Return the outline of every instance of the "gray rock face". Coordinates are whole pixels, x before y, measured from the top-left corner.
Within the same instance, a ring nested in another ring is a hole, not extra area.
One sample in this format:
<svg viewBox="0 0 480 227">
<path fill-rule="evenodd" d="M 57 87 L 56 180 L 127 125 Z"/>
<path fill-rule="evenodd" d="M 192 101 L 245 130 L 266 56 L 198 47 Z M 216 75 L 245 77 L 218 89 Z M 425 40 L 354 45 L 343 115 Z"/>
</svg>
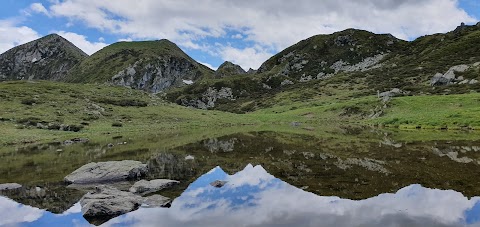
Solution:
<svg viewBox="0 0 480 227">
<path fill-rule="evenodd" d="M 238 65 L 232 63 L 232 62 L 227 61 L 222 64 L 219 67 L 215 73 L 215 77 L 219 78 L 228 77 L 226 76 L 240 75 L 247 74 L 247 72 L 242 68 Z"/>
<path fill-rule="evenodd" d="M 180 183 L 181 182 L 173 180 L 165 179 L 155 179 L 157 180 L 145 181 L 147 180 L 142 180 L 135 183 L 129 190 L 130 192 L 140 194 L 144 194 L 153 193 Z"/>
<path fill-rule="evenodd" d="M 435 74 L 433 78 L 431 80 L 431 86 L 448 85 L 453 83 L 456 79 L 456 78 L 455 72 L 464 72 L 470 68 L 470 66 L 466 65 L 459 65 L 451 67 L 445 74 L 443 74 L 439 73 Z"/>
<path fill-rule="evenodd" d="M 96 183 L 103 182 L 109 182 L 120 181 L 130 179 L 135 179 L 142 176 L 146 174 L 148 170 L 147 165 L 137 161 L 126 160 L 124 161 L 114 161 L 94 163 L 90 163 L 83 166 L 76 170 L 72 173 L 64 178 L 65 181 L 69 183 L 82 184 Z"/>
<path fill-rule="evenodd" d="M 6 183 L 4 184 L 0 184 L 0 191 L 14 190 L 17 189 L 22 188 L 22 185 L 21 185 L 17 183 Z"/>
<path fill-rule="evenodd" d="M 56 81 L 64 79 L 71 68 L 87 57 L 88 55 L 68 41 L 60 36 L 52 34 L 31 42 L 15 47 L 0 55 L 0 81 L 5 80 L 31 80 L 35 79 L 40 80 L 51 80 Z"/>
<path fill-rule="evenodd" d="M 201 109 L 206 109 L 215 107 L 215 102 L 216 104 L 217 100 L 223 99 L 230 100 L 230 101 L 235 100 L 232 89 L 227 87 L 222 87 L 219 91 L 215 88 L 209 87 L 203 94 L 201 99 L 189 100 L 183 99 L 182 101 L 182 105 L 184 106 L 188 106 Z"/>
<path fill-rule="evenodd" d="M 119 72 L 111 78 L 111 82 L 115 85 L 130 87 L 131 88 L 144 90 L 155 93 L 162 91 L 173 86 L 184 86 L 184 80 L 189 80 L 193 81 L 201 76 L 201 73 L 197 70 L 197 66 L 185 59 L 176 57 L 158 57 L 157 59 L 151 60 L 142 59 L 136 62 L 125 69 Z"/>
<path fill-rule="evenodd" d="M 142 197 L 129 192 L 125 192 L 109 186 L 102 186 L 97 187 L 94 191 L 90 192 L 83 196 L 80 202 L 82 209 L 83 216 L 88 217 L 97 217 L 101 216 L 108 217 L 113 217 L 121 215 L 132 211 L 137 209 L 141 205 L 144 200 Z"/>
</svg>

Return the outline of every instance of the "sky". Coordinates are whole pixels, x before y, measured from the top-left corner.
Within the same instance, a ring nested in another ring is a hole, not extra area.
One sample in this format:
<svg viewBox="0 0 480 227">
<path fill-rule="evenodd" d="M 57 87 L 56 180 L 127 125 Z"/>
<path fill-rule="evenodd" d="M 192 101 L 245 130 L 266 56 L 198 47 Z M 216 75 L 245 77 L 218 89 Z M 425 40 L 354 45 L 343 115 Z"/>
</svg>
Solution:
<svg viewBox="0 0 480 227">
<path fill-rule="evenodd" d="M 462 22 L 475 25 L 480 19 L 480 0 L 316 0 L 182 0 L 33 0 L 0 0 L 0 53 L 19 45 L 52 33 L 57 33 L 73 43 L 89 55 L 110 44 L 120 41 L 131 41 L 169 39 L 197 61 L 215 69 L 226 60 L 241 65 L 246 71 L 250 68 L 257 69 L 265 60 L 289 46 L 316 34 L 329 34 L 349 28 L 363 29 L 377 33 L 388 33 L 405 40 L 412 40 L 420 36 L 451 31 Z"/>
</svg>

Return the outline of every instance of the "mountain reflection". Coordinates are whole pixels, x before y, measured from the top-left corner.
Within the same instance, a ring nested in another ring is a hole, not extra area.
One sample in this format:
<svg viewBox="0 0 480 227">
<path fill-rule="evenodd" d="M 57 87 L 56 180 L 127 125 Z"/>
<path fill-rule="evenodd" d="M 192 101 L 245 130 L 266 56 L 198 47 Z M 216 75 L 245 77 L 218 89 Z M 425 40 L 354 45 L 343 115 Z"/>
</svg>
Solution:
<svg viewBox="0 0 480 227">
<path fill-rule="evenodd" d="M 143 208 L 109 221 L 102 226 L 466 226 L 480 226 L 480 196 L 469 199 L 458 192 L 450 190 L 441 190 L 425 188 L 419 185 L 413 185 L 400 189 L 396 194 L 384 194 L 364 200 L 357 201 L 335 197 L 320 196 L 302 190 L 290 185 L 267 173 L 263 167 L 248 165 L 245 169 L 233 175 L 228 175 L 218 166 L 200 177 L 194 182 L 177 198 L 173 202 L 171 208 Z M 58 215 L 32 207 L 19 204 L 9 199 L 0 197 L 0 226 L 85 226 L 89 224 L 82 216 L 80 207 L 78 203 L 62 214 Z M 222 188 L 216 188 L 209 184 L 216 180 L 228 181 Z"/>
</svg>

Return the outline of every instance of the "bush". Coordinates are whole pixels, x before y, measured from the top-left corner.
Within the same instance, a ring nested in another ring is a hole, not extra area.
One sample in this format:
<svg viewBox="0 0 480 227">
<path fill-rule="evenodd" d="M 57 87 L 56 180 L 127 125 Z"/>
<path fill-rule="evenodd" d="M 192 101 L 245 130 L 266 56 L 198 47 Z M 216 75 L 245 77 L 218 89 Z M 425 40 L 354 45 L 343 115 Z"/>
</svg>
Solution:
<svg viewBox="0 0 480 227">
<path fill-rule="evenodd" d="M 97 102 L 105 104 L 109 104 L 118 106 L 127 107 L 132 106 L 141 107 L 145 107 L 149 104 L 146 102 L 141 100 L 131 99 L 115 99 L 104 98 L 96 100 Z"/>
<path fill-rule="evenodd" d="M 22 104 L 31 106 L 37 103 L 37 101 L 33 99 L 25 99 L 21 101 Z"/>
<path fill-rule="evenodd" d="M 112 122 L 112 127 L 123 127 L 123 124 L 119 122 L 114 122 L 113 124 Z"/>
</svg>

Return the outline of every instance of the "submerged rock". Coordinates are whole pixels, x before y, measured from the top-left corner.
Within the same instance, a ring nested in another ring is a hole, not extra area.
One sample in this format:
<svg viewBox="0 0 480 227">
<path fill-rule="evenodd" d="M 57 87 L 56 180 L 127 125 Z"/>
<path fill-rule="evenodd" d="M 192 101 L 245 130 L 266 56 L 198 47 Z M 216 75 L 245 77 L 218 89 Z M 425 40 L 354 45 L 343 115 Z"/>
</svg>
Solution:
<svg viewBox="0 0 480 227">
<path fill-rule="evenodd" d="M 22 185 L 21 185 L 17 183 L 6 183 L 4 184 L 0 184 L 0 191 L 14 190 L 17 189 L 22 188 Z"/>
<path fill-rule="evenodd" d="M 225 181 L 217 180 L 215 181 L 210 183 L 210 185 L 214 187 L 219 188 L 223 187 L 227 182 L 228 184 L 228 181 Z"/>
<path fill-rule="evenodd" d="M 159 195 L 154 195 L 144 198 L 142 205 L 142 207 L 148 208 L 161 207 L 170 207 L 171 203 L 171 199 L 170 198 Z"/>
<path fill-rule="evenodd" d="M 140 177 L 146 174 L 148 170 L 147 165 L 137 161 L 127 160 L 122 161 L 115 161 L 92 163 L 87 164 L 74 171 L 74 172 L 64 178 L 65 182 L 70 183 L 83 184 L 103 182 L 109 182 L 120 181 L 130 179 L 135 179 Z"/>
<path fill-rule="evenodd" d="M 83 216 L 88 217 L 99 217 L 99 216 L 112 218 L 132 211 L 137 209 L 142 203 L 144 199 L 140 196 L 133 194 L 133 193 L 121 191 L 113 187 L 107 186 L 101 185 L 103 186 L 97 186 L 95 190 L 84 195 L 80 201 Z"/>
<path fill-rule="evenodd" d="M 135 183 L 129 190 L 130 192 L 140 194 L 146 194 L 156 192 L 166 188 L 172 187 L 172 186 L 177 184 L 181 182 L 173 180 L 165 179 L 155 179 L 157 180 L 145 181 L 147 180 L 142 180 Z"/>
</svg>

